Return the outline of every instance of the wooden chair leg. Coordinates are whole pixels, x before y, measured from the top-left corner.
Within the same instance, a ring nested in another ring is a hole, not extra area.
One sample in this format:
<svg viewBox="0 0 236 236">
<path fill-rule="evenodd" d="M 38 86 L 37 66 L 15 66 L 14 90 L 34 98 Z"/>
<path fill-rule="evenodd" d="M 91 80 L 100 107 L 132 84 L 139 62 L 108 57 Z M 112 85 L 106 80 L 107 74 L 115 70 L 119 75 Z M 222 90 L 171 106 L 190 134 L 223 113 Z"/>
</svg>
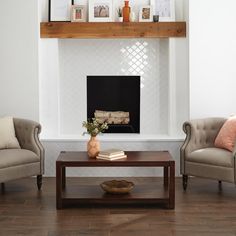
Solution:
<svg viewBox="0 0 236 236">
<path fill-rule="evenodd" d="M 1 183 L 1 193 L 4 193 L 5 191 L 5 183 Z"/>
<path fill-rule="evenodd" d="M 188 175 L 183 175 L 183 187 L 184 191 L 186 191 L 188 182 Z"/>
<path fill-rule="evenodd" d="M 38 175 L 37 178 L 37 184 L 38 190 L 41 190 L 42 184 L 42 175 Z"/>
<path fill-rule="evenodd" d="M 219 190 L 222 190 L 222 181 L 219 180 L 218 182 L 218 186 Z"/>
</svg>

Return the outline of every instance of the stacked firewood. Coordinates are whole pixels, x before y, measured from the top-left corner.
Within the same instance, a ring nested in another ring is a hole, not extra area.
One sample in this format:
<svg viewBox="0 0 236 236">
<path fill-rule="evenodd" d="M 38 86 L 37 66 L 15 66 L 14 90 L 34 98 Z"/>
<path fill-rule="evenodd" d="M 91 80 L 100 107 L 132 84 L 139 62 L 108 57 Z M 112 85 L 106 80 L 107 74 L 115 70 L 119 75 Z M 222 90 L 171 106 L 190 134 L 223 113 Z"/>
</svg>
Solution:
<svg viewBox="0 0 236 236">
<path fill-rule="evenodd" d="M 119 111 L 107 111 L 95 110 L 94 116 L 100 124 L 101 124 L 105 122 L 109 124 L 129 124 L 130 121 L 129 112 Z"/>
</svg>

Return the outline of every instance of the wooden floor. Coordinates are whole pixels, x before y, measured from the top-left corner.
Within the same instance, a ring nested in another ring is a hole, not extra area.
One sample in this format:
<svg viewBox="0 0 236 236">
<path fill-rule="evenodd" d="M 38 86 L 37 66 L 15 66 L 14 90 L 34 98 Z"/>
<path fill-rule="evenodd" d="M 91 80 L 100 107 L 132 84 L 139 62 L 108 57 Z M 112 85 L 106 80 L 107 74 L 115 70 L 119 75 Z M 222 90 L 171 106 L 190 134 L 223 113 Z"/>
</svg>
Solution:
<svg viewBox="0 0 236 236">
<path fill-rule="evenodd" d="M 0 236 L 22 235 L 59 236 L 57 235 L 70 236 L 92 236 L 96 235 L 101 236 L 151 236 L 174 235 L 185 236 L 198 235 L 207 236 L 209 235 L 236 236 L 236 189 L 233 184 L 223 183 L 221 192 L 216 181 L 207 180 L 196 178 L 191 178 L 189 182 L 189 187 L 186 193 L 182 191 L 181 179 L 176 179 L 176 206 L 175 210 L 168 210 L 162 207 L 149 207 L 145 206 L 137 207 L 97 207 L 91 206 L 76 208 L 69 208 L 61 210 L 56 210 L 55 204 L 55 178 L 44 178 L 42 191 L 38 192 L 36 186 L 36 181 L 34 177 L 7 183 L 4 192 L 0 193 Z M 77 182 L 81 184 L 99 183 L 105 179 L 91 178 L 82 179 L 76 178 L 70 178 L 68 182 L 74 184 Z M 131 179 L 135 182 L 143 184 L 153 184 L 153 179 L 147 178 L 145 179 Z M 159 182 L 163 180 L 158 179 Z"/>
</svg>

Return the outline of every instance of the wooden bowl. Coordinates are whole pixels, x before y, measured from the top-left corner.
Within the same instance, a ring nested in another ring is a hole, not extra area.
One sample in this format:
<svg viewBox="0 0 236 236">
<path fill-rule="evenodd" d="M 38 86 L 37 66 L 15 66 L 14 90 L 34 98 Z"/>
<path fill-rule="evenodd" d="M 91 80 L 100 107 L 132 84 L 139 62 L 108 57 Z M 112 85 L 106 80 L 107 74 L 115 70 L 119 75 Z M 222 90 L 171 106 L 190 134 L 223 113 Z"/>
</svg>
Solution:
<svg viewBox="0 0 236 236">
<path fill-rule="evenodd" d="M 107 193 L 114 194 L 125 194 L 129 193 L 134 186 L 134 183 L 126 181 L 127 180 L 112 180 L 110 181 L 106 181 L 101 184 L 100 185 L 103 190 Z"/>
</svg>

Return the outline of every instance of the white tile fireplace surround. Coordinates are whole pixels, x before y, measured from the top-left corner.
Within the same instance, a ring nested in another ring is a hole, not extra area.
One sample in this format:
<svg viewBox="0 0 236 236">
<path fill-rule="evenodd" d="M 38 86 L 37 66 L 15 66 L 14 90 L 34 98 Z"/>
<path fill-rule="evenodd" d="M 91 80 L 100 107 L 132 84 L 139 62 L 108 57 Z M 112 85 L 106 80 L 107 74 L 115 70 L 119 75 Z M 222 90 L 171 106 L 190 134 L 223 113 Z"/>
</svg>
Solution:
<svg viewBox="0 0 236 236">
<path fill-rule="evenodd" d="M 177 126 L 182 113 L 177 113 L 175 108 L 176 100 L 175 82 L 171 72 L 172 60 L 169 56 L 171 46 L 168 39 L 102 39 L 90 40 L 82 39 L 78 40 L 74 39 L 56 40 L 46 40 L 41 42 L 42 51 L 41 56 L 40 103 L 40 120 L 44 128 L 42 135 L 43 138 L 54 138 L 58 139 L 72 138 L 83 139 L 82 134 L 83 133 L 82 122 L 87 119 L 86 103 L 87 99 L 86 90 L 86 85 L 87 75 L 137 75 L 141 76 L 140 121 L 140 139 L 149 136 L 158 138 L 163 135 L 172 138 L 179 135 L 181 127 L 177 127 L 177 132 L 172 128 Z"/>
<path fill-rule="evenodd" d="M 81 125 L 83 120 L 87 119 L 86 103 L 87 101 L 86 87 L 87 75 L 136 75 L 141 76 L 140 135 L 164 135 L 168 134 L 169 99 L 169 59 L 168 55 L 169 47 L 169 40 L 147 39 L 122 39 L 112 40 L 107 39 L 105 40 L 59 40 L 58 45 L 58 77 L 53 81 L 52 77 L 48 78 L 44 77 L 42 83 L 43 88 L 41 94 L 41 121 L 45 128 L 43 133 L 43 137 L 62 137 L 76 136 L 79 138 L 84 131 Z"/>
<path fill-rule="evenodd" d="M 188 113 L 181 107 L 182 112 L 178 112 L 177 106 L 181 99 L 181 89 L 176 82 L 176 63 L 174 45 L 174 41 L 167 39 L 102 39 L 90 40 L 82 39 L 78 40 L 74 39 L 66 39 L 62 40 L 52 39 L 49 39 L 40 41 L 40 120 L 44 128 L 42 134 L 43 143 L 46 149 L 46 175 L 51 176 L 55 175 L 55 161 L 60 151 L 64 150 L 85 151 L 88 136 L 82 136 L 83 130 L 81 122 L 87 118 L 86 105 L 87 98 L 86 93 L 86 81 L 87 75 L 137 75 L 141 76 L 140 123 L 140 134 L 105 134 L 99 137 L 102 148 L 109 148 L 114 147 L 126 150 L 169 150 L 175 159 L 179 160 L 179 149 L 183 139 L 181 127 L 183 116 Z M 91 176 L 102 175 L 131 176 L 140 175 L 147 176 L 160 175 L 162 170 L 151 168 L 134 168 L 114 169 L 99 168 L 95 170 L 85 169 L 83 171 L 71 168 L 67 173 L 71 176 Z M 179 174 L 179 161 L 176 162 L 176 173 Z"/>
</svg>

